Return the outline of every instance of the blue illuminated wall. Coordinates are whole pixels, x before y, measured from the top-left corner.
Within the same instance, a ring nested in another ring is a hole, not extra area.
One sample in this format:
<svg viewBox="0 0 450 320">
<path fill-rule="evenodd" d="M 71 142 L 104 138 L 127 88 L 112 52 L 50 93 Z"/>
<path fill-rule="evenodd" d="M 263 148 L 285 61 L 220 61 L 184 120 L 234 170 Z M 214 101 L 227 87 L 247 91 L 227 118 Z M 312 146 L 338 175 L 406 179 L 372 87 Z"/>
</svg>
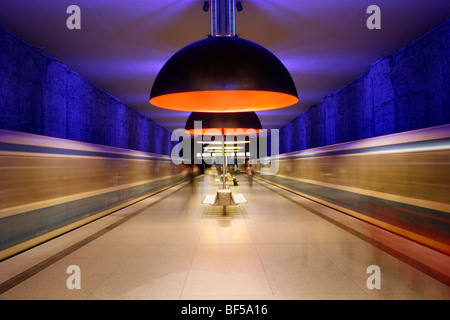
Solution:
<svg viewBox="0 0 450 320">
<path fill-rule="evenodd" d="M 0 129 L 18 131 L 123 148 L 169 155 L 171 150 L 170 132 L 100 89 L 76 73 L 70 70 L 64 65 L 12 34 L 0 28 Z"/>
<path fill-rule="evenodd" d="M 283 153 L 383 135 L 445 124 L 450 123 L 450 71 L 449 67 L 450 47 L 450 19 L 443 23 L 398 52 L 374 62 L 367 72 L 339 91 L 329 95 L 280 130 L 280 152 Z"/>
</svg>

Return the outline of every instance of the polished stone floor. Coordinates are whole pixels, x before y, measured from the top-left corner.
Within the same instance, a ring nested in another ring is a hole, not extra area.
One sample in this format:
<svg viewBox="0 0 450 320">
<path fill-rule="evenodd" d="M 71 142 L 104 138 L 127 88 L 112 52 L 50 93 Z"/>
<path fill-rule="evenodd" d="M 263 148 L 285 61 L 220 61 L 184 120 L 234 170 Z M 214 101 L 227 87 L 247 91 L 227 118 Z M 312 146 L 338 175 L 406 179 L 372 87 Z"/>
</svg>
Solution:
<svg viewBox="0 0 450 320">
<path fill-rule="evenodd" d="M 228 207 L 227 215 L 223 216 L 221 207 L 201 205 L 202 198 L 215 189 L 205 177 L 200 177 L 196 191 L 188 185 L 182 185 L 159 194 L 12 258 L 0 263 L 0 283 L 35 268 L 35 274 L 16 284 L 0 295 L 1 299 L 262 299 L 450 299 L 449 287 L 346 230 L 310 211 L 307 207 L 289 200 L 281 191 L 277 192 L 255 182 L 251 188 L 244 177 L 240 177 L 240 190 L 248 200 L 246 204 Z M 366 270 L 373 264 L 380 269 L 378 281 L 381 289 L 369 289 L 367 283 L 372 274 Z M 69 289 L 67 284 L 73 274 L 66 272 L 71 265 L 79 266 L 78 282 L 82 288 Z M 55 254 L 75 244 L 75 249 L 54 259 Z M 36 270 L 38 262 L 55 260 Z M 79 242 L 91 235 L 91 241 Z M 116 222 L 114 229 L 107 227 Z"/>
</svg>

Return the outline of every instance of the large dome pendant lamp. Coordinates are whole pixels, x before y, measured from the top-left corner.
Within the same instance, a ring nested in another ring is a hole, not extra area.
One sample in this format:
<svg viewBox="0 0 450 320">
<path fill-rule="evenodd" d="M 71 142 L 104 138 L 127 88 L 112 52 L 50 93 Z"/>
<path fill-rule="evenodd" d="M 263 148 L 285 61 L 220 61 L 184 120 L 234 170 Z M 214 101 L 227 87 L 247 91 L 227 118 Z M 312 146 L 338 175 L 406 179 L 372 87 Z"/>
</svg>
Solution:
<svg viewBox="0 0 450 320">
<path fill-rule="evenodd" d="M 175 110 L 202 112 L 243 112 L 267 110 L 290 106 L 298 102 L 296 87 L 288 71 L 278 58 L 265 48 L 251 41 L 236 37 L 235 26 L 235 0 L 211 0 L 211 37 L 193 43 L 185 47 L 173 55 L 164 65 L 155 79 L 150 96 L 150 103 L 158 107 Z"/>
</svg>

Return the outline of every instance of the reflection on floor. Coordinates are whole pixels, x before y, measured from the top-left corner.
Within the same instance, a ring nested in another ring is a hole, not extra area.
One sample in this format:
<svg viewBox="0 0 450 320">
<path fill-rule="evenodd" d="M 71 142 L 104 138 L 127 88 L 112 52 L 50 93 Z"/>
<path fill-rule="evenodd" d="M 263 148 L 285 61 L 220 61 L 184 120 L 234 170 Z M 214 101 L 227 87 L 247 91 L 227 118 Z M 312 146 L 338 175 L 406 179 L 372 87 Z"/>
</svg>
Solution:
<svg viewBox="0 0 450 320">
<path fill-rule="evenodd" d="M 67 248 L 90 235 L 98 235 L 33 275 L 1 294 L 0 299 L 450 299 L 449 287 L 297 204 L 255 182 L 251 189 L 242 176 L 239 188 L 248 200 L 247 204 L 227 207 L 227 216 L 222 216 L 222 208 L 202 205 L 201 200 L 213 187 L 202 177 L 193 195 L 190 186 L 180 186 L 175 190 L 169 190 L 22 254 L 0 263 L 0 283 Z M 367 268 L 373 264 L 380 268 L 380 289 L 369 289 Z M 67 282 L 71 275 L 66 269 L 73 264 L 79 267 L 81 289 L 68 289 Z M 138 210 L 142 211 L 122 223 L 120 219 Z M 97 232 L 116 222 L 116 226 L 101 234 Z"/>
</svg>

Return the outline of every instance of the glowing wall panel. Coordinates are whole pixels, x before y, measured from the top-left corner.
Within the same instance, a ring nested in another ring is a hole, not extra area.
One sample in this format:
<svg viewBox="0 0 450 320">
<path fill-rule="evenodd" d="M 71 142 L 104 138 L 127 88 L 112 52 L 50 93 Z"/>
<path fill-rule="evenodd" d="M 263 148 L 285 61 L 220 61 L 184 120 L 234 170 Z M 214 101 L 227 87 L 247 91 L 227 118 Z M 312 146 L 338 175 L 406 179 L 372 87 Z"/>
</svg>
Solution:
<svg viewBox="0 0 450 320">
<path fill-rule="evenodd" d="M 448 58 L 450 54 L 450 18 L 443 23 L 396 53 L 380 59 L 372 64 L 368 71 L 340 90 L 326 97 L 280 130 L 280 152 L 283 153 L 378 136 L 435 126 L 450 123 L 450 71 Z"/>
<path fill-rule="evenodd" d="M 49 136 L 141 151 L 165 154 L 171 153 L 168 147 L 170 137 L 169 132 L 151 120 L 145 117 L 91 83 L 56 60 L 0 27 L 0 129 L 4 129 Z M 155 133 L 160 135 L 155 140 Z"/>
</svg>

